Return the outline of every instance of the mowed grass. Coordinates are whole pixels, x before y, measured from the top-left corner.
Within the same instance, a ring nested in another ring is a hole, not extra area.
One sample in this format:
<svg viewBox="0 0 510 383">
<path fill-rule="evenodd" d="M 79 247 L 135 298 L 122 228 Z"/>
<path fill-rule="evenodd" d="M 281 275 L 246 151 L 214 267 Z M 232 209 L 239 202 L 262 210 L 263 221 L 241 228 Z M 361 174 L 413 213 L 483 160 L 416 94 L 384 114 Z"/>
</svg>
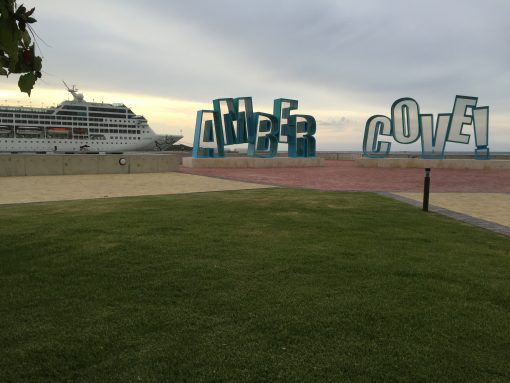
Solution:
<svg viewBox="0 0 510 383">
<path fill-rule="evenodd" d="M 510 240 L 501 236 L 372 194 L 319 192 L 302 190 L 278 189 L 266 190 L 98 200 L 8 206 L 0 207 L 0 382 L 153 382 L 241 382 L 452 381 L 509 382 L 510 374 Z"/>
</svg>

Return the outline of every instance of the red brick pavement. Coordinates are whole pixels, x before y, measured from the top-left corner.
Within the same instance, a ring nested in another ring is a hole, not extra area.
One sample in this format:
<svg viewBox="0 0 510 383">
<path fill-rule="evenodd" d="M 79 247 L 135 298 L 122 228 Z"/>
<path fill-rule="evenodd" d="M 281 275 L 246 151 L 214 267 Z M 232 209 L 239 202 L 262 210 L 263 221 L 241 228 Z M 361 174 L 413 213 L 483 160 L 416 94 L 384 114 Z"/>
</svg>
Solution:
<svg viewBox="0 0 510 383">
<path fill-rule="evenodd" d="M 185 173 L 224 178 L 243 181 L 289 187 L 299 187 L 326 190 L 349 191 L 369 191 L 420 192 L 423 188 L 424 169 L 376 168 L 356 168 L 354 161 L 325 161 L 325 166 L 318 168 L 251 168 L 237 169 L 233 168 L 195 169 L 181 167 L 180 171 Z M 431 176 L 431 192 L 461 192 L 510 193 L 510 170 L 472 170 L 432 169 Z"/>
</svg>

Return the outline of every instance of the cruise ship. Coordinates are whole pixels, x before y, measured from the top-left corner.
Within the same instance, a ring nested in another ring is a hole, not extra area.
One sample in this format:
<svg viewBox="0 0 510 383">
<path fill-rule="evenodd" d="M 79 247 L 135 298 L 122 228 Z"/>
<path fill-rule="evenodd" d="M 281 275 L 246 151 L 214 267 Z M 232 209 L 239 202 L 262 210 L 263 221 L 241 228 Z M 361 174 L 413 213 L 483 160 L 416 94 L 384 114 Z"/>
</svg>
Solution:
<svg viewBox="0 0 510 383">
<path fill-rule="evenodd" d="M 158 135 L 152 130 L 143 116 L 134 114 L 131 109 L 122 104 L 114 104 L 87 102 L 75 86 L 70 88 L 66 85 L 67 89 L 73 96 L 73 101 L 64 101 L 56 107 L 50 108 L 6 107 L 0 106 L 0 152 L 66 152 L 70 153 L 79 152 L 120 153 L 119 152 L 165 150 L 182 138 L 182 135 Z"/>
</svg>

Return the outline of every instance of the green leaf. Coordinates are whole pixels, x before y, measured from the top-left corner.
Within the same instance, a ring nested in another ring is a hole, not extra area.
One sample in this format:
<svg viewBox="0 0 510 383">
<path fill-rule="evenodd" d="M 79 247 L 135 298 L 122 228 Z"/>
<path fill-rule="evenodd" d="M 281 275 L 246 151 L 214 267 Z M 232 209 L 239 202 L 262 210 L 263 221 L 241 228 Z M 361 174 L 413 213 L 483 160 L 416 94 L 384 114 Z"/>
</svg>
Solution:
<svg viewBox="0 0 510 383">
<path fill-rule="evenodd" d="M 15 13 L 18 15 L 22 15 L 26 13 L 26 6 L 25 8 L 22 4 L 16 11 Z"/>
<path fill-rule="evenodd" d="M 11 65 L 13 69 L 18 59 L 18 45 L 22 37 L 22 32 L 18 28 L 15 22 L 1 18 L 0 21 L 0 49 L 6 52 L 11 60 Z"/>
<path fill-rule="evenodd" d="M 33 69 L 36 71 L 41 71 L 42 69 L 42 58 L 38 56 L 35 56 L 33 60 Z"/>
<path fill-rule="evenodd" d="M 35 49 L 30 32 L 25 30 L 26 23 L 33 23 L 37 21 L 32 16 L 34 12 L 34 8 L 28 11 L 22 4 L 15 11 L 16 5 L 16 0 L 0 0 L 0 75 L 7 76 L 12 73 L 17 73 L 21 74 L 18 83 L 20 90 L 30 95 L 37 78 L 41 77 L 42 63 L 42 58 L 35 55 Z"/>
<path fill-rule="evenodd" d="M 10 61 L 8 57 L 4 56 L 0 56 L 0 67 L 7 68 L 9 67 L 10 63 Z"/>
<path fill-rule="evenodd" d="M 28 73 L 20 76 L 18 83 L 18 85 L 21 91 L 26 93 L 30 96 L 32 90 L 37 78 L 34 73 Z"/>
<path fill-rule="evenodd" d="M 10 17 L 8 16 L 14 13 L 14 1 L 7 1 L 3 0 L 1 1 L 0 2 L 0 13 L 2 16 L 3 17 Z"/>
</svg>

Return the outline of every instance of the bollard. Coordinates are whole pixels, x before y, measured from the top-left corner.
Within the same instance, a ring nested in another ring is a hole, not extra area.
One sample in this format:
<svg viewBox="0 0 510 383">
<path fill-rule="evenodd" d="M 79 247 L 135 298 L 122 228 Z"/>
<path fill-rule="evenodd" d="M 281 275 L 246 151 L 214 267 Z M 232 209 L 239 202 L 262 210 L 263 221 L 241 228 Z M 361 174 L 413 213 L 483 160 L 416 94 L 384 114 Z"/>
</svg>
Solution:
<svg viewBox="0 0 510 383">
<path fill-rule="evenodd" d="M 430 173 L 431 169 L 429 168 L 425 168 L 424 188 L 423 199 L 423 211 L 428 212 L 429 205 L 429 201 L 430 181 Z"/>
</svg>

